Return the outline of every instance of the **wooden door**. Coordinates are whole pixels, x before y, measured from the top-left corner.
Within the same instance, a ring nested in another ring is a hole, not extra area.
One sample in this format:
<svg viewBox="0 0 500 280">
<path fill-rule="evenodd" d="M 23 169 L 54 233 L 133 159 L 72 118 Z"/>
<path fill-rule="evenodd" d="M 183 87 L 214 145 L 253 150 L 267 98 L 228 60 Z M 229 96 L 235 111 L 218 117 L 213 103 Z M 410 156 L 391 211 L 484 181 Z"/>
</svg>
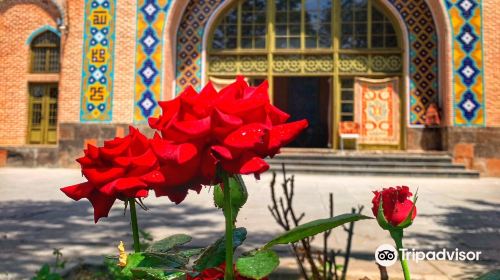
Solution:
<svg viewBox="0 0 500 280">
<path fill-rule="evenodd" d="M 29 84 L 29 121 L 28 128 L 29 126 L 28 140 L 29 144 L 57 144 L 57 110 L 58 88 L 58 84 Z"/>
</svg>

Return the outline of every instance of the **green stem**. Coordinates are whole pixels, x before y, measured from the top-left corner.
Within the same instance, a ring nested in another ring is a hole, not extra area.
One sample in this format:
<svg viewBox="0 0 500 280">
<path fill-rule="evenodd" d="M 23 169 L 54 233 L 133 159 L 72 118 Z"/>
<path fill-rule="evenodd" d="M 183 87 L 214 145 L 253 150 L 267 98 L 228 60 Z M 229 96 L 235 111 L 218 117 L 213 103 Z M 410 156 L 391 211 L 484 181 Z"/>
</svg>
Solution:
<svg viewBox="0 0 500 280">
<path fill-rule="evenodd" d="M 403 240 L 403 232 L 402 228 L 397 230 L 391 230 L 390 232 L 392 237 L 396 244 L 397 249 L 399 258 L 402 268 L 404 275 L 405 280 L 411 280 L 411 277 L 407 260 L 403 258 L 403 253 L 402 249 L 404 248 L 402 240 Z"/>
<path fill-rule="evenodd" d="M 134 249 L 137 254 L 141 251 L 140 247 L 139 232 L 138 228 L 137 217 L 135 201 L 134 199 L 129 199 L 130 211 L 131 224 L 133 236 L 134 245 Z"/>
<path fill-rule="evenodd" d="M 226 254 L 225 261 L 226 259 L 225 274 L 225 280 L 233 280 L 234 276 L 233 275 L 233 228 L 234 230 L 233 222 L 232 203 L 231 199 L 230 190 L 229 178 L 226 172 L 222 170 L 223 187 L 224 199 L 224 203 L 223 210 L 225 218 L 225 244 Z"/>
</svg>

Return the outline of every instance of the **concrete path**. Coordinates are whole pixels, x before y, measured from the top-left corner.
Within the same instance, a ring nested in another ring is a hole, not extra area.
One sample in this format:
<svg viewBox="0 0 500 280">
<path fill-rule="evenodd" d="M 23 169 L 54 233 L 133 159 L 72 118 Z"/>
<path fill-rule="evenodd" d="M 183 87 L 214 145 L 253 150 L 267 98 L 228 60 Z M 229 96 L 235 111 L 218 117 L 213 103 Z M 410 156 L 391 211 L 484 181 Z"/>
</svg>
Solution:
<svg viewBox="0 0 500 280">
<path fill-rule="evenodd" d="M 348 213 L 352 206 L 365 205 L 365 214 L 371 215 L 371 191 L 383 186 L 408 185 L 414 190 L 419 187 L 418 216 L 413 226 L 406 231 L 406 246 L 419 250 L 442 249 L 482 251 L 480 262 L 424 261 L 410 264 L 415 279 L 469 279 L 478 274 L 500 266 L 500 179 L 426 179 L 370 177 L 341 177 L 298 174 L 296 178 L 296 210 L 307 212 L 304 221 L 326 217 L 328 210 L 328 193 L 333 192 L 335 196 L 335 214 Z M 128 218 L 123 216 L 123 203 L 116 203 L 108 219 L 103 219 L 97 224 L 93 224 L 92 209 L 88 201 L 73 202 L 59 191 L 59 187 L 83 181 L 79 170 L 63 169 L 0 169 L 0 279 L 26 279 L 32 277 L 43 262 L 53 262 L 52 248 L 62 248 L 63 255 L 72 263 L 87 260 L 100 261 L 103 255 L 116 254 L 116 245 L 121 239 L 131 248 Z M 165 198 L 148 198 L 145 202 L 150 208 L 149 212 L 139 211 L 140 226 L 158 239 L 176 233 L 187 232 L 194 237 L 193 246 L 205 245 L 223 233 L 223 216 L 214 206 L 208 188 L 199 195 L 192 193 L 182 205 L 176 207 Z M 281 231 L 267 210 L 267 206 L 270 202 L 269 187 L 271 176 L 265 175 L 259 182 L 251 177 L 246 178 L 250 197 L 238 219 L 238 225 L 248 228 L 249 236 L 246 242 L 246 248 L 257 247 Z M 370 279 L 378 279 L 378 270 L 374 262 L 373 253 L 380 244 L 392 243 L 387 233 L 377 227 L 375 220 L 356 223 L 349 279 L 359 279 L 367 275 Z M 336 250 L 344 248 L 345 234 L 341 228 L 334 231 L 330 242 Z M 396 264 L 388 269 L 391 279 L 400 279 L 400 268 Z M 282 267 L 292 269 L 296 266 L 291 257 L 283 259 Z M 291 256 L 285 246 L 279 249 L 282 255 Z"/>
</svg>

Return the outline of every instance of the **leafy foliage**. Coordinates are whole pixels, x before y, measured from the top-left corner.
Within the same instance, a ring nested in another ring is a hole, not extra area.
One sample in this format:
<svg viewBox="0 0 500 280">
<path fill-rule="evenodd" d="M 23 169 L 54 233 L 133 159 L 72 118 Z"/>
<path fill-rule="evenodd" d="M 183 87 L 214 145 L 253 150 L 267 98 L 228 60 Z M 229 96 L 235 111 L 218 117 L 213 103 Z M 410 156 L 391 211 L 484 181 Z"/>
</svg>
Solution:
<svg viewBox="0 0 500 280">
<path fill-rule="evenodd" d="M 32 278 L 32 280 L 62 280 L 62 279 L 61 275 L 55 272 L 53 272 L 48 264 L 44 264 L 38 272 L 35 277 Z"/>
</svg>

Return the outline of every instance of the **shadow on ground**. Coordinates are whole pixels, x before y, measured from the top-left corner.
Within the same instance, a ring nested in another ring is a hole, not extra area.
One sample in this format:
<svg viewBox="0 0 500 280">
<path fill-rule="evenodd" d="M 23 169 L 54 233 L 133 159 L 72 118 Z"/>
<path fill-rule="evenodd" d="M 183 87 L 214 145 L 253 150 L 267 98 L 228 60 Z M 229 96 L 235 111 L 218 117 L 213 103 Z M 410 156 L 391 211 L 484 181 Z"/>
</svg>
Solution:
<svg viewBox="0 0 500 280">
<path fill-rule="evenodd" d="M 425 216 L 438 223 L 443 230 L 431 232 L 424 234 L 412 234 L 408 237 L 417 239 L 422 247 L 428 250 L 438 250 L 444 248 L 451 250 L 457 248 L 462 251 L 480 251 L 481 253 L 479 262 L 465 262 L 465 268 L 463 273 L 459 275 L 452 275 L 453 279 L 470 279 L 477 275 L 488 271 L 477 271 L 477 267 L 466 265 L 469 264 L 478 264 L 490 270 L 500 267 L 500 204 L 488 202 L 483 200 L 466 200 L 463 204 L 450 207 L 441 207 L 447 212 L 443 215 L 431 215 Z"/>
<path fill-rule="evenodd" d="M 53 262 L 52 252 L 53 248 L 62 248 L 63 253 L 72 259 L 79 258 L 100 260 L 101 256 L 115 252 L 117 243 L 122 240 L 128 244 L 130 249 L 132 243 L 130 234 L 128 217 L 123 217 L 123 208 L 115 204 L 108 218 L 104 218 L 95 225 L 92 218 L 93 209 L 87 201 L 65 203 L 57 201 L 36 202 L 32 201 L 13 201 L 0 203 L 0 263 L 0 274 L 17 274 L 23 278 L 32 277 L 41 264 Z M 170 205 L 152 205 L 147 213 L 140 210 L 138 214 L 141 227 L 147 231 L 153 230 L 165 237 L 175 233 L 187 233 L 193 236 L 193 240 L 189 245 L 195 247 L 207 246 L 223 234 L 220 229 L 223 228 L 219 210 L 214 208 L 200 207 L 186 204 L 181 207 Z M 269 235 L 252 233 L 249 243 L 270 239 Z"/>
</svg>

